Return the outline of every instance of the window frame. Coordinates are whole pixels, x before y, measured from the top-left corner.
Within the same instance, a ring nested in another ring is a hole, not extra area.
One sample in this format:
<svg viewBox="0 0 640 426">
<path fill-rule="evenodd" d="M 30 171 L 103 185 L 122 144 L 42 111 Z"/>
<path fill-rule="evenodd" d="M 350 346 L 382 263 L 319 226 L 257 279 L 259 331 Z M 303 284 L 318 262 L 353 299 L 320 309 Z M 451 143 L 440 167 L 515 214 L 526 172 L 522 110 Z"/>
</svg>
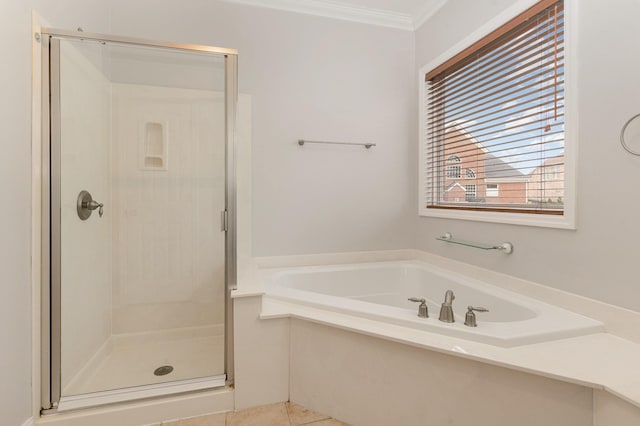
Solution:
<svg viewBox="0 0 640 426">
<path fill-rule="evenodd" d="M 428 119 L 425 105 L 427 101 L 425 75 L 460 53 L 478 41 L 509 22 L 529 8 L 537 4 L 540 0 L 523 0 L 513 5 L 445 52 L 421 68 L 418 73 L 419 89 L 419 133 L 420 137 L 419 150 L 419 203 L 418 207 L 420 216 L 510 224 L 567 229 L 576 229 L 576 199 L 577 195 L 576 166 L 578 134 L 576 56 L 574 46 L 577 39 L 577 29 L 576 20 L 578 0 L 564 0 L 564 25 L 565 73 L 564 80 L 565 102 L 565 135 L 564 159 L 565 163 L 564 180 L 564 215 L 548 215 L 536 213 L 527 213 L 504 211 L 463 210 L 442 208 L 427 208 L 427 179 L 428 173 L 426 164 L 428 153 L 426 148 L 427 138 L 426 126 Z"/>
</svg>

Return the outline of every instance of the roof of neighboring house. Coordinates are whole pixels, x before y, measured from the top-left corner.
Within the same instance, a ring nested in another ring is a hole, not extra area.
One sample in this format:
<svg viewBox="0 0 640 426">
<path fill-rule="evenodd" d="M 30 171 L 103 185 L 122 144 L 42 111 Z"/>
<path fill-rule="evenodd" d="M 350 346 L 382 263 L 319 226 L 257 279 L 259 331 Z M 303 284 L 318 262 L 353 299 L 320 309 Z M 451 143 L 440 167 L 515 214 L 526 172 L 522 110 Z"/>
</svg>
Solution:
<svg viewBox="0 0 640 426">
<path fill-rule="evenodd" d="M 547 159 L 539 166 L 530 173 L 532 175 L 536 173 L 536 171 L 543 167 L 546 167 L 556 165 L 564 165 L 564 155 L 560 155 L 558 156 L 552 157 Z"/>
<path fill-rule="evenodd" d="M 529 177 L 517 169 L 495 156 L 489 153 L 488 149 L 480 142 L 476 139 L 463 127 L 459 123 L 454 121 L 447 124 L 446 129 L 447 132 L 457 131 L 467 138 L 481 150 L 485 153 L 485 180 L 492 180 L 509 181 L 511 180 L 516 182 L 521 181 L 526 181 Z"/>
<path fill-rule="evenodd" d="M 455 188 L 456 186 L 460 188 L 464 191 L 466 192 L 466 190 L 462 185 L 457 182 L 454 182 L 447 186 L 447 187 L 445 190 L 445 192 L 448 192 Z"/>
<path fill-rule="evenodd" d="M 446 128 L 445 130 L 447 133 L 457 131 L 463 136 L 469 139 L 473 143 L 477 145 L 483 152 L 488 153 L 487 149 L 477 140 L 461 125 L 457 121 L 453 121 L 446 124 Z"/>
<path fill-rule="evenodd" d="M 524 174 L 499 158 L 487 153 L 485 156 L 485 175 L 486 179 L 497 179 L 514 178 L 519 179 L 518 180 L 526 176 Z"/>
</svg>

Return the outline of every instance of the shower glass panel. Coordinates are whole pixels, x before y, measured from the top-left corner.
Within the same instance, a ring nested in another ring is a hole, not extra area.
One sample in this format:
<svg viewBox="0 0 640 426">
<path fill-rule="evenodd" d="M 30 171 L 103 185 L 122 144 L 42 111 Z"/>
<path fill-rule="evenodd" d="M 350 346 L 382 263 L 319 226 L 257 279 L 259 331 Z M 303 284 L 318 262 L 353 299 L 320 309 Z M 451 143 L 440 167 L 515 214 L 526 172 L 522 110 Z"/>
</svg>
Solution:
<svg viewBox="0 0 640 426">
<path fill-rule="evenodd" d="M 226 203 L 225 110 L 225 56 L 87 40 L 59 39 L 52 41 L 52 94 L 59 94 L 58 100 L 52 99 L 52 130 L 58 126 L 59 141 L 51 143 L 52 169 L 60 175 L 52 177 L 52 204 L 59 209 L 59 230 L 52 247 L 59 243 L 59 259 L 52 258 L 59 267 L 59 352 L 60 385 L 61 397 L 168 382 L 225 376 L 225 233 L 221 222 Z"/>
</svg>

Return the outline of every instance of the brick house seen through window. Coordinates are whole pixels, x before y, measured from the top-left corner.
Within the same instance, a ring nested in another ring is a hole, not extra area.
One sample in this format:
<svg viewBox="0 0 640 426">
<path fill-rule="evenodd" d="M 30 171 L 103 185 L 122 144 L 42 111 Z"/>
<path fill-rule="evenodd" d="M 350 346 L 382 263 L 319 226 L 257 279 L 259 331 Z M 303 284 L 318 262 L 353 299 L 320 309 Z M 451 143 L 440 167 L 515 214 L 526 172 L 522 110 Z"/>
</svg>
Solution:
<svg viewBox="0 0 640 426">
<path fill-rule="evenodd" d="M 444 202 L 453 203 L 517 204 L 522 206 L 528 202 L 528 183 L 530 176 L 522 173 L 492 154 L 460 126 L 452 123 L 445 131 L 447 139 L 459 140 L 461 142 L 447 145 L 443 157 L 447 159 L 445 179 L 443 183 L 444 189 Z"/>
</svg>

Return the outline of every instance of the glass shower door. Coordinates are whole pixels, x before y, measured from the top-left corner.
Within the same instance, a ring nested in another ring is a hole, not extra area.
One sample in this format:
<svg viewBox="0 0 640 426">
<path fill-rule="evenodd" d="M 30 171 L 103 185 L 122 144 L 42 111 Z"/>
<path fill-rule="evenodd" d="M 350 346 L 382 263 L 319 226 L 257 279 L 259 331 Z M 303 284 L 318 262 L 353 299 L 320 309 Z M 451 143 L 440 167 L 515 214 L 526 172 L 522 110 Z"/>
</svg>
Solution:
<svg viewBox="0 0 640 426">
<path fill-rule="evenodd" d="M 227 201 L 225 111 L 225 56 L 87 40 L 53 39 L 51 52 L 52 94 L 52 127 L 59 137 L 52 138 L 52 276 L 53 281 L 52 300 L 59 298 L 59 384 L 62 397 L 171 382 L 197 382 L 224 385 L 225 367 L 226 234 L 223 219 Z"/>
</svg>

